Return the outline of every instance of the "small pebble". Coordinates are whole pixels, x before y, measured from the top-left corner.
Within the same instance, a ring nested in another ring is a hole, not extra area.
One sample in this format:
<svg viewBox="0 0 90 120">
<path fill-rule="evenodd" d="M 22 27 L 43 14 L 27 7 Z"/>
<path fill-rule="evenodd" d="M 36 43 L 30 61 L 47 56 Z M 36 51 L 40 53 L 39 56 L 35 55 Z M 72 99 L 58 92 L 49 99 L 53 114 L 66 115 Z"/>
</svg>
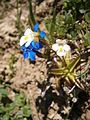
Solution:
<svg viewBox="0 0 90 120">
<path fill-rule="evenodd" d="M 72 100 L 72 102 L 76 103 L 77 102 L 77 98 L 74 97 Z"/>
</svg>

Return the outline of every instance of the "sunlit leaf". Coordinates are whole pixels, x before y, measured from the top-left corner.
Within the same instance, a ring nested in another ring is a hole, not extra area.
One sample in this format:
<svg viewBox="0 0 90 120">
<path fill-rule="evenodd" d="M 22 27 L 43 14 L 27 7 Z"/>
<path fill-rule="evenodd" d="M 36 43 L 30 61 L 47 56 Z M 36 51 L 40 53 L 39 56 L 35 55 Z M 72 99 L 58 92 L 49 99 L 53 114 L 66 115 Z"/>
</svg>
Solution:
<svg viewBox="0 0 90 120">
<path fill-rule="evenodd" d="M 87 12 L 85 15 L 85 19 L 89 24 L 90 22 L 90 12 Z"/>
<path fill-rule="evenodd" d="M 51 74 L 58 75 L 64 75 L 68 72 L 67 68 L 66 70 L 62 68 L 60 69 L 52 69 L 48 72 Z"/>
<path fill-rule="evenodd" d="M 78 56 L 73 60 L 72 61 L 68 66 L 68 69 L 71 73 L 73 71 L 80 60 L 80 57 Z"/>
<path fill-rule="evenodd" d="M 67 52 L 65 56 L 65 61 L 67 65 L 70 64 L 71 53 L 69 52 Z"/>
<path fill-rule="evenodd" d="M 69 73 L 68 76 L 69 80 L 71 80 L 77 87 L 81 88 L 79 84 L 77 82 L 75 78 L 75 75 L 73 73 Z"/>
<path fill-rule="evenodd" d="M 79 11 L 81 14 L 87 12 L 83 9 L 80 9 Z"/>
<path fill-rule="evenodd" d="M 84 37 L 86 39 L 84 41 L 85 45 L 90 46 L 90 32 L 87 32 Z"/>
</svg>

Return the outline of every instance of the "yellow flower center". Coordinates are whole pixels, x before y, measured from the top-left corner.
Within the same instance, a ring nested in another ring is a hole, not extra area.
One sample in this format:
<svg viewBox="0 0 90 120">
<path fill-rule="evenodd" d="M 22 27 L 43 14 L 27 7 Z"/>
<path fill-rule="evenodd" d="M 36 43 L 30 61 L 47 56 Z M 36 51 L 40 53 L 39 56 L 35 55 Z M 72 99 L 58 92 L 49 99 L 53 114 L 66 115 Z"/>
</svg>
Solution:
<svg viewBox="0 0 90 120">
<path fill-rule="evenodd" d="M 62 52 L 63 50 L 63 46 L 61 46 L 60 45 L 59 52 Z"/>
<path fill-rule="evenodd" d="M 28 36 L 25 36 L 24 40 L 27 41 L 28 41 Z"/>
</svg>

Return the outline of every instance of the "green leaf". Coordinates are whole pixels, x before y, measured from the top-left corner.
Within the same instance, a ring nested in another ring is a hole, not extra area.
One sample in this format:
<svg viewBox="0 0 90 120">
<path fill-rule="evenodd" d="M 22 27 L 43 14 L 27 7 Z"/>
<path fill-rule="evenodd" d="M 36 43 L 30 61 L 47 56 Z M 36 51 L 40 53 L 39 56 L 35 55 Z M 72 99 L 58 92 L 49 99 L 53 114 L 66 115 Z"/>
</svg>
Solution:
<svg viewBox="0 0 90 120">
<path fill-rule="evenodd" d="M 48 72 L 50 72 L 50 74 L 59 75 L 64 75 L 68 72 L 67 68 L 66 70 L 63 68 L 59 69 L 52 69 Z"/>
<path fill-rule="evenodd" d="M 77 78 L 74 76 L 77 76 L 73 73 L 69 73 L 68 76 L 69 80 L 71 80 L 77 87 L 81 88 L 79 84 L 77 82 L 75 78 Z"/>
<path fill-rule="evenodd" d="M 84 9 L 81 9 L 78 11 L 82 14 L 86 12 Z"/>
<path fill-rule="evenodd" d="M 6 89 L 2 88 L 0 88 L 0 95 L 1 93 L 3 97 L 4 95 L 4 97 L 8 96 L 8 93 Z"/>
<path fill-rule="evenodd" d="M 75 21 L 72 14 L 69 14 L 65 13 L 65 20 L 66 24 L 71 25 L 72 23 L 73 25 Z"/>
<path fill-rule="evenodd" d="M 89 24 L 90 22 L 90 12 L 89 12 L 85 14 L 85 19 Z"/>
<path fill-rule="evenodd" d="M 9 120 L 9 114 L 8 113 L 3 116 L 3 120 Z"/>
<path fill-rule="evenodd" d="M 54 11 L 52 20 L 50 28 L 50 34 L 53 35 L 55 25 L 56 17 L 56 8 Z"/>
<path fill-rule="evenodd" d="M 29 106 L 24 106 L 22 109 L 24 117 L 29 117 L 31 115 L 31 111 Z"/>
<path fill-rule="evenodd" d="M 73 73 L 68 73 L 67 75 L 70 80 L 74 82 L 75 80 L 75 74 Z"/>
<path fill-rule="evenodd" d="M 90 32 L 87 32 L 84 37 L 86 39 L 84 41 L 85 45 L 90 46 Z"/>
<path fill-rule="evenodd" d="M 16 94 L 14 103 L 16 104 L 14 105 L 20 106 L 20 107 L 24 105 L 25 103 L 25 97 L 23 93 L 19 93 L 21 94 Z"/>
<path fill-rule="evenodd" d="M 78 56 L 68 65 L 68 69 L 71 73 L 73 71 L 80 60 L 80 57 Z"/>
<path fill-rule="evenodd" d="M 0 104 L 0 114 L 4 113 L 4 109 L 5 109 L 3 105 L 4 104 Z"/>
<path fill-rule="evenodd" d="M 15 119 L 17 120 L 21 120 L 19 119 L 23 118 L 23 112 L 24 111 L 20 110 L 15 114 Z"/>
<path fill-rule="evenodd" d="M 57 6 L 53 7 L 53 17 L 51 21 L 50 28 L 50 32 L 49 30 L 50 33 L 51 40 L 52 44 L 54 41 L 53 37 L 55 29 L 56 17 L 56 7 Z M 54 4 L 56 4 L 55 1 L 55 0 L 54 1 L 53 5 Z"/>
<path fill-rule="evenodd" d="M 15 107 L 15 104 L 13 103 L 9 104 L 7 104 L 5 108 L 6 113 L 7 112 L 11 112 Z"/>
</svg>

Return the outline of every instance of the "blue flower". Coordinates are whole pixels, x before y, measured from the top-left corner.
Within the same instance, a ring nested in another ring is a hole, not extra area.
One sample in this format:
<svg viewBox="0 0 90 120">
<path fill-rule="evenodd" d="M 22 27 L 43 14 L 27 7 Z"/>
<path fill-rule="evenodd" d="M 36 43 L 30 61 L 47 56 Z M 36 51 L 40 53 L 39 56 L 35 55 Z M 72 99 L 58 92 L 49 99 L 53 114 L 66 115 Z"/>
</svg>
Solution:
<svg viewBox="0 0 90 120">
<path fill-rule="evenodd" d="M 39 41 L 39 37 L 44 38 L 45 38 L 46 34 L 44 31 L 38 32 L 39 28 L 39 23 L 36 23 L 34 27 L 34 32 L 30 29 L 29 28 L 25 31 L 24 36 L 21 37 L 20 42 L 21 49 L 23 53 L 24 59 L 28 59 L 28 57 L 31 61 L 35 61 L 36 59 L 36 53 L 39 52 L 37 51 L 43 47 L 42 43 Z M 38 39 L 38 42 L 33 41 L 36 39 Z"/>
<path fill-rule="evenodd" d="M 38 32 L 39 28 L 39 23 L 36 23 L 34 27 L 34 32 Z M 40 33 L 40 37 L 43 38 L 45 38 L 46 34 L 44 31 L 41 31 Z"/>
<path fill-rule="evenodd" d="M 31 44 L 31 45 L 33 49 L 34 50 L 38 50 L 42 48 L 43 48 L 43 46 L 41 42 L 36 42 L 32 41 Z"/>
<path fill-rule="evenodd" d="M 34 26 L 34 32 L 37 32 L 39 28 L 39 23 L 36 23 Z"/>
<path fill-rule="evenodd" d="M 41 31 L 40 33 L 40 37 L 43 38 L 45 38 L 46 34 L 44 31 Z"/>
<path fill-rule="evenodd" d="M 25 45 L 22 46 L 21 49 L 23 52 L 24 59 L 28 59 L 28 57 L 31 61 L 35 61 L 36 59 L 36 52 L 44 46 L 40 43 L 42 42 L 36 42 L 32 41 L 28 47 L 25 47 Z"/>
</svg>

